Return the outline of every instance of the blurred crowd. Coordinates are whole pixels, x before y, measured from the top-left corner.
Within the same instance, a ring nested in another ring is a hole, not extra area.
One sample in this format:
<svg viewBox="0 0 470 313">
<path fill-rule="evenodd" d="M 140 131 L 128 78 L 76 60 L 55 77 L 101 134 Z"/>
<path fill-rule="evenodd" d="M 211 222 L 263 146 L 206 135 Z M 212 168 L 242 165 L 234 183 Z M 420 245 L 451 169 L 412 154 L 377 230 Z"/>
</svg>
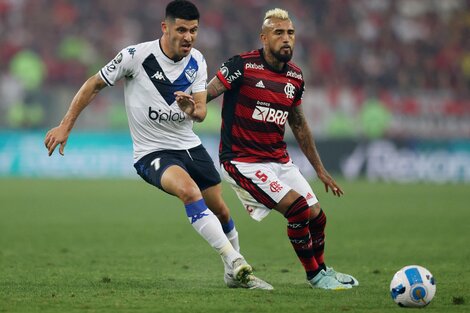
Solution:
<svg viewBox="0 0 470 313">
<path fill-rule="evenodd" d="M 302 67 L 308 86 L 313 89 L 330 90 L 346 89 L 364 91 L 369 95 L 388 93 L 403 95 L 437 93 L 450 99 L 465 100 L 458 109 L 470 116 L 470 109 L 466 100 L 470 98 L 470 0 L 291 0 L 287 1 L 265 0 L 194 0 L 201 12 L 201 27 L 196 47 L 204 53 L 209 67 L 209 77 L 213 76 L 222 62 L 234 54 L 260 47 L 259 32 L 264 12 L 277 6 L 288 10 L 295 24 L 297 42 L 293 59 Z M 44 127 L 57 122 L 56 106 L 68 106 L 71 98 L 82 82 L 115 56 L 120 49 L 132 44 L 157 38 L 161 35 L 160 25 L 167 1 L 157 0 L 0 0 L 0 111 L 8 120 L 0 118 L 0 129 L 17 125 Z M 111 94 L 98 101 L 97 107 L 105 110 L 114 100 L 123 102 L 118 95 Z M 37 120 L 25 121 L 25 113 L 15 109 L 23 104 Z"/>
</svg>

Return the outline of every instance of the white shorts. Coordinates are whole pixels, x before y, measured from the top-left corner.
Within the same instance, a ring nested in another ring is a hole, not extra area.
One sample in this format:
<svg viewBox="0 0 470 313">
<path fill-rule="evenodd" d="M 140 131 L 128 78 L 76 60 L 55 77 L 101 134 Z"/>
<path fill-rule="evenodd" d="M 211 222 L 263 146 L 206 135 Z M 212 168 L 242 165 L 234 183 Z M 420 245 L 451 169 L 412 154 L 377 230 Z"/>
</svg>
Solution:
<svg viewBox="0 0 470 313">
<path fill-rule="evenodd" d="M 318 201 L 310 185 L 300 172 L 297 166 L 290 161 L 284 164 L 271 162 L 269 163 L 248 163 L 233 161 L 224 162 L 221 167 L 222 173 L 225 180 L 230 183 L 246 210 L 253 219 L 260 221 L 270 213 L 271 209 L 275 207 L 288 192 L 292 189 L 305 197 L 309 206 L 315 205 Z"/>
</svg>

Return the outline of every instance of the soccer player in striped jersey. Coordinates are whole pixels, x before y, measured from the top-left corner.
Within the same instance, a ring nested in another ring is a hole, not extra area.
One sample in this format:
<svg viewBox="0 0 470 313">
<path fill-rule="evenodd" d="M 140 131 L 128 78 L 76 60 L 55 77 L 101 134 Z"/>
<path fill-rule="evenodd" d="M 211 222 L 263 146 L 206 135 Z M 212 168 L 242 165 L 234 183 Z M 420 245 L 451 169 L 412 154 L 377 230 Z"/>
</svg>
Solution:
<svg viewBox="0 0 470 313">
<path fill-rule="evenodd" d="M 324 183 L 326 191 L 330 189 L 334 195 L 340 197 L 344 192 L 324 168 L 314 142 L 313 136 L 303 115 L 301 103 L 304 90 L 304 81 L 301 69 L 291 61 L 295 40 L 295 30 L 286 10 L 274 9 L 267 12 L 263 22 L 260 37 L 263 48 L 235 56 L 223 64 L 217 74 L 208 85 L 208 102 L 224 93 L 222 113 L 221 140 L 219 153 L 224 177 L 232 186 L 248 212 L 256 220 L 260 221 L 273 209 L 284 215 L 287 220 L 287 233 L 293 247 L 306 272 L 307 280 L 312 287 L 337 290 L 346 289 L 358 285 L 358 281 L 350 275 L 337 272 L 325 264 L 324 253 L 326 217 L 312 189 L 289 156 L 284 139 L 285 126 L 288 122 L 301 149 L 315 170 L 319 179 Z"/>
<path fill-rule="evenodd" d="M 169 194 L 176 196 L 183 202 L 189 220 L 195 230 L 221 255 L 225 268 L 224 279 L 228 286 L 253 289 L 272 289 L 272 286 L 253 275 L 251 267 L 239 252 L 238 234 L 230 215 L 229 210 L 221 196 L 221 180 L 212 160 L 201 143 L 200 139 L 192 130 L 193 121 L 202 122 L 207 114 L 206 97 L 207 65 L 201 53 L 193 47 L 198 32 L 199 20 L 199 12 L 194 4 L 185 0 L 174 0 L 167 5 L 164 20 L 161 25 L 163 34 L 159 40 L 145 42 L 125 48 L 110 62 L 97 73 L 86 81 L 73 99 L 69 109 L 59 126 L 52 129 L 46 135 L 45 144 L 50 156 L 59 144 L 59 153 L 63 155 L 67 140 L 76 120 L 81 112 L 104 87 L 113 85 L 121 79 L 125 79 L 124 93 L 127 115 L 134 148 L 134 166 L 139 174 L 145 181 Z"/>
</svg>

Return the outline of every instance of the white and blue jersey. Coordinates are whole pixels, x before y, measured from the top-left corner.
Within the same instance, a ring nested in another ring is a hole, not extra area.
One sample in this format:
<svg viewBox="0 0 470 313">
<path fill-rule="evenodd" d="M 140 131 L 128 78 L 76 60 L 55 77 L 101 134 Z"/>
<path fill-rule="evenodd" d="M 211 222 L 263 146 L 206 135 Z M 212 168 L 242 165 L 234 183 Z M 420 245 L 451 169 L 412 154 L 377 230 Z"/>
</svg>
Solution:
<svg viewBox="0 0 470 313">
<path fill-rule="evenodd" d="M 188 56 L 177 62 L 168 58 L 161 49 L 159 40 L 149 41 L 125 48 L 110 62 L 100 70 L 100 76 L 109 86 L 113 86 L 120 78 L 125 78 L 124 92 L 126 109 L 130 131 L 133 140 L 134 162 L 151 152 L 165 150 L 187 150 L 202 144 L 199 138 L 192 130 L 193 122 L 178 106 L 175 100 L 174 91 L 182 91 L 190 94 L 205 91 L 207 86 L 207 66 L 203 56 L 199 51 L 193 48 Z"/>
</svg>

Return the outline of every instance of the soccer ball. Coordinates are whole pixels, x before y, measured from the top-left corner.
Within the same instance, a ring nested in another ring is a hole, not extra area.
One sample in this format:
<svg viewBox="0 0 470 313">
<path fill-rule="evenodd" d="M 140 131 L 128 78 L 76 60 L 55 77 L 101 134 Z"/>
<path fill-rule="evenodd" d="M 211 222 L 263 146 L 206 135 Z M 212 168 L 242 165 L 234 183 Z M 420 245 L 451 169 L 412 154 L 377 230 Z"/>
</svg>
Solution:
<svg viewBox="0 0 470 313">
<path fill-rule="evenodd" d="M 436 290 L 436 284 L 433 275 L 424 267 L 417 265 L 411 265 L 404 267 L 394 274 L 390 286 L 391 297 L 400 307 L 422 307 L 428 305 L 434 297 Z"/>
</svg>

